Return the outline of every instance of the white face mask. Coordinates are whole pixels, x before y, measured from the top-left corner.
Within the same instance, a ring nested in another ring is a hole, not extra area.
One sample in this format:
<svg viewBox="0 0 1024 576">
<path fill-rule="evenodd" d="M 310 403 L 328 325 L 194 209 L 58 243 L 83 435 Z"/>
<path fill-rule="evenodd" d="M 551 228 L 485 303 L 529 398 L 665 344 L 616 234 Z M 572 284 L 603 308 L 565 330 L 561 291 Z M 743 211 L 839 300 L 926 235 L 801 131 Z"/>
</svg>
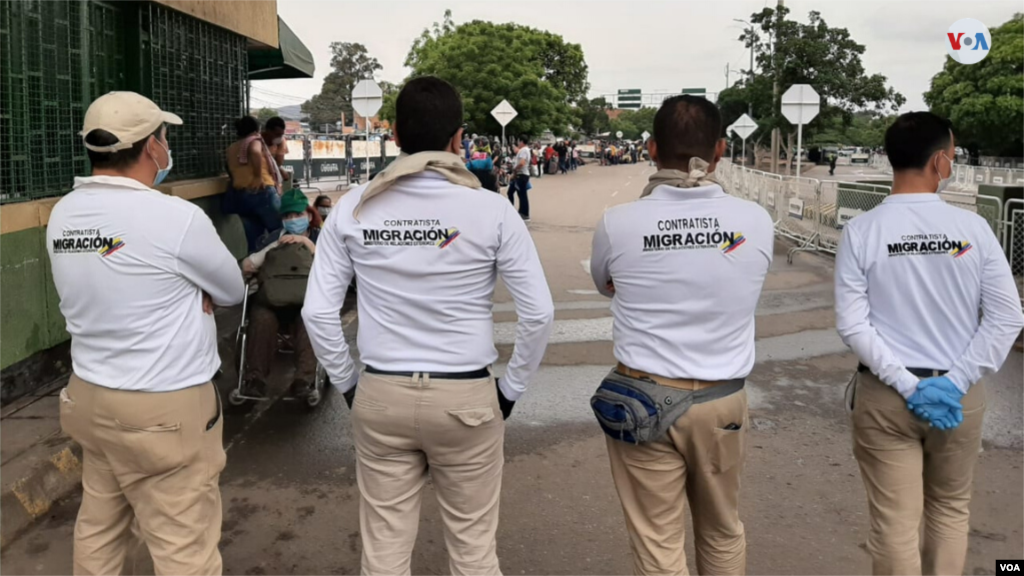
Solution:
<svg viewBox="0 0 1024 576">
<path fill-rule="evenodd" d="M 275 145 L 279 145 L 284 141 L 283 137 L 279 137 L 275 139 L 274 139 L 272 143 Z"/>
<path fill-rule="evenodd" d="M 950 171 L 949 176 L 943 178 L 937 166 L 936 168 L 937 173 L 939 176 L 939 180 L 935 192 L 940 193 L 944 191 L 952 178 L 953 174 L 953 161 L 948 158 L 944 153 L 940 152 L 943 159 L 949 160 L 950 164 Z"/>
<path fill-rule="evenodd" d="M 318 212 L 322 218 L 326 218 L 329 214 L 331 210 L 331 207 L 320 206 L 322 207 L 318 207 Z"/>
</svg>

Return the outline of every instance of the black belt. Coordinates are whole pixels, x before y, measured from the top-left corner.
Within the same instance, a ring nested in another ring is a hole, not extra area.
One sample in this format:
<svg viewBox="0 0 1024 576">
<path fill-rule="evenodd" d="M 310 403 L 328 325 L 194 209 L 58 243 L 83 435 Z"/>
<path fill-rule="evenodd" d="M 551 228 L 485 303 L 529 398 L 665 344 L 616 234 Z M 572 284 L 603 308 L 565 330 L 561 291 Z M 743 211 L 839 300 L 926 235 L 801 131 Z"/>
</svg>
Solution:
<svg viewBox="0 0 1024 576">
<path fill-rule="evenodd" d="M 379 375 L 394 376 L 412 378 L 416 374 L 424 375 L 434 379 L 459 380 L 473 380 L 489 378 L 491 375 L 490 369 L 486 368 L 463 372 L 423 372 L 389 371 L 379 370 L 367 364 L 364 369 L 367 373 Z"/>
<path fill-rule="evenodd" d="M 924 368 L 905 368 L 912 374 L 920 378 L 930 378 L 944 375 L 949 371 Z M 862 363 L 859 363 L 857 369 L 858 373 L 869 373 L 871 369 Z"/>
</svg>

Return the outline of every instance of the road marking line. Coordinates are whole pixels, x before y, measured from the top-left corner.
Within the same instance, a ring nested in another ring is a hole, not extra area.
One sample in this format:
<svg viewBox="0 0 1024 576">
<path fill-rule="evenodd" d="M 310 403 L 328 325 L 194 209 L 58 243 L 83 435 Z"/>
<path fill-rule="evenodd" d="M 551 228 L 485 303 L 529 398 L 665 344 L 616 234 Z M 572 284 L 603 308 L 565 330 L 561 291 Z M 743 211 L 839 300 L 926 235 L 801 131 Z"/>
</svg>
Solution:
<svg viewBox="0 0 1024 576">
<path fill-rule="evenodd" d="M 589 276 L 591 273 L 591 267 L 590 263 L 591 263 L 590 259 L 585 259 L 580 261 L 581 267 L 583 268 L 584 272 L 588 274 Z"/>
<path fill-rule="evenodd" d="M 618 191 L 614 191 L 611 196 L 613 197 L 617 195 L 618 193 Z"/>
<path fill-rule="evenodd" d="M 571 289 L 566 292 L 577 295 L 599 295 L 599 292 L 596 290 L 589 290 Z"/>
</svg>

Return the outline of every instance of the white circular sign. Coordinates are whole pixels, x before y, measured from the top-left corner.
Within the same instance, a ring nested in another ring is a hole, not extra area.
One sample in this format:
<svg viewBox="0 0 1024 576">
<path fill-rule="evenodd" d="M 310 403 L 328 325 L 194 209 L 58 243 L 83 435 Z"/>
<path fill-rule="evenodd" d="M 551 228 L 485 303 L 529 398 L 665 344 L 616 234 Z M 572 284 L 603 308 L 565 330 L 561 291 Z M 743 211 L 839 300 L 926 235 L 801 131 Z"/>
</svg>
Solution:
<svg viewBox="0 0 1024 576">
<path fill-rule="evenodd" d="M 617 131 L 616 133 L 616 137 L 621 139 L 623 135 L 624 134 L 620 131 Z"/>
<path fill-rule="evenodd" d="M 946 39 L 946 49 L 950 56 L 956 61 L 962 64 L 972 64 L 977 63 L 984 59 L 990 51 L 992 39 L 988 28 L 981 22 L 972 18 L 964 18 L 957 21 L 949 28 Z"/>
</svg>

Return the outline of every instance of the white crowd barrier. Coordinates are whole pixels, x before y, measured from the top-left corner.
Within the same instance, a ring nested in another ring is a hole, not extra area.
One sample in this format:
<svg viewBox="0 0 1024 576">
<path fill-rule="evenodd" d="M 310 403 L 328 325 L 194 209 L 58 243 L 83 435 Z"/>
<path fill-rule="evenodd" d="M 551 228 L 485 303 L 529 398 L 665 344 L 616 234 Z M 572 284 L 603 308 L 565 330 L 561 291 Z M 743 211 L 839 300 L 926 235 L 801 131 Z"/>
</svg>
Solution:
<svg viewBox="0 0 1024 576">
<path fill-rule="evenodd" d="M 820 251 L 834 254 L 838 246 L 843 226 L 851 219 L 877 206 L 891 191 L 890 186 L 863 182 L 821 181 L 816 179 L 777 175 L 736 165 L 723 159 L 714 172 L 728 193 L 757 202 L 767 210 L 775 223 L 776 234 L 800 242 L 789 254 L 790 262 L 796 251 Z M 950 191 L 941 193 L 942 198 L 951 205 L 979 214 L 987 221 L 1005 248 L 1015 276 L 1024 275 L 1024 200 L 1010 200 L 1004 208 L 1001 198 L 962 191 Z"/>
<path fill-rule="evenodd" d="M 1024 185 L 1024 169 L 999 167 L 979 166 L 972 166 L 964 164 L 954 164 L 952 179 L 950 186 L 954 189 L 965 191 L 976 191 L 979 185 L 987 184 L 1002 185 Z M 886 155 L 874 154 L 870 163 L 872 167 L 886 174 L 891 174 L 892 170 Z"/>
</svg>

